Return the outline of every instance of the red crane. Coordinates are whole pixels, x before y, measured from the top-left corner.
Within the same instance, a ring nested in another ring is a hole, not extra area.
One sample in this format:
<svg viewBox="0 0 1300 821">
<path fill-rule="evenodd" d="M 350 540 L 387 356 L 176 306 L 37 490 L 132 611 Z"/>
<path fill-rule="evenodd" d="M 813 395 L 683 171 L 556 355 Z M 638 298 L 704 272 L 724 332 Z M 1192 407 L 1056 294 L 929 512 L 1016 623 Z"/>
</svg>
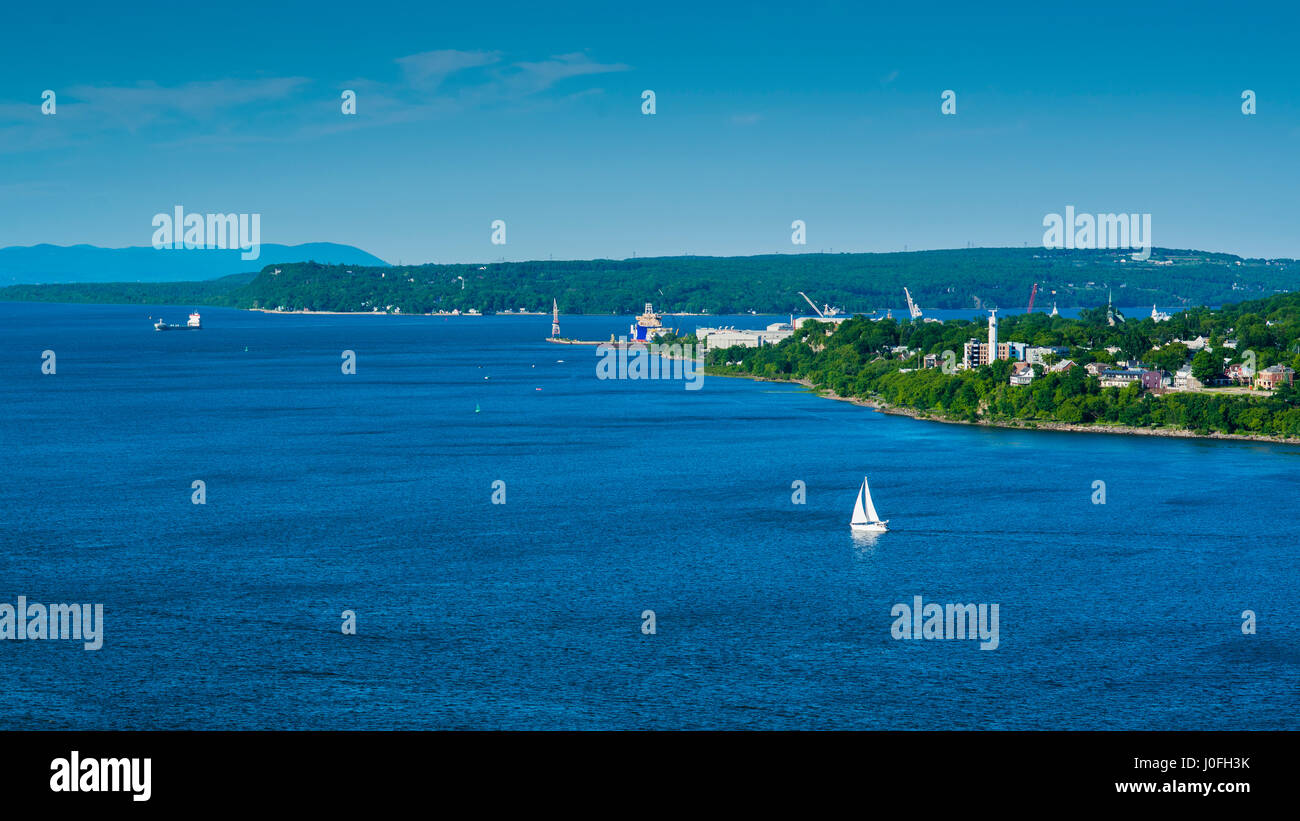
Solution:
<svg viewBox="0 0 1300 821">
<path fill-rule="evenodd" d="M 1035 298 L 1038 285 L 1035 281 L 1033 286 L 1029 300 L 1028 306 L 1027 313 L 1032 313 Z"/>
</svg>

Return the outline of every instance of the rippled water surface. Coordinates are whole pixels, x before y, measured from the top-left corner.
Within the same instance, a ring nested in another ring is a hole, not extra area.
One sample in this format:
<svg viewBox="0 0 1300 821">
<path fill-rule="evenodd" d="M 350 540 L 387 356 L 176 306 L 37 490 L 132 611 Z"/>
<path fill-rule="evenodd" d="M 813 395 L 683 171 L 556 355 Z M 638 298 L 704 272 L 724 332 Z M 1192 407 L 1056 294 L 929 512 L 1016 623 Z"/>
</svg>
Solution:
<svg viewBox="0 0 1300 821">
<path fill-rule="evenodd" d="M 545 344 L 550 317 L 483 318 L 287 316 L 205 309 L 203 331 L 155 333 L 149 316 L 184 321 L 182 308 L 0 304 L 0 546 L 0 602 L 103 603 L 104 647 L 91 653 L 72 641 L 0 641 L 0 726 L 11 728 L 1299 728 L 1300 670 L 1297 545 L 1300 448 L 1282 445 L 996 430 L 913 421 L 815 397 L 793 386 L 711 377 L 695 392 L 676 382 L 597 381 L 595 349 Z M 975 641 L 894 640 L 892 606 L 924 601 L 999 604 L 999 647 L 982 652 Z M 846 524 L 863 473 L 893 530 L 872 542 L 854 541 Z M 626 330 L 627 318 L 564 318 L 566 335 L 598 339 Z M 41 375 L 41 351 L 56 352 L 57 374 Z M 342 351 L 356 351 L 357 374 L 340 373 Z M 356 612 L 357 635 L 340 632 L 342 611 Z M 1258 633 L 1242 635 L 1242 611 L 1257 613 Z M 206 505 L 191 504 L 193 481 L 206 482 Z M 654 610 L 657 633 L 642 634 L 643 611 Z M 1095 480 L 1106 482 L 1106 505 L 1092 504 Z M 791 502 L 795 481 L 806 484 L 806 505 Z M 491 504 L 496 481 L 505 482 L 505 505 Z M 758 327 L 773 319 L 750 317 L 724 320 Z"/>
</svg>

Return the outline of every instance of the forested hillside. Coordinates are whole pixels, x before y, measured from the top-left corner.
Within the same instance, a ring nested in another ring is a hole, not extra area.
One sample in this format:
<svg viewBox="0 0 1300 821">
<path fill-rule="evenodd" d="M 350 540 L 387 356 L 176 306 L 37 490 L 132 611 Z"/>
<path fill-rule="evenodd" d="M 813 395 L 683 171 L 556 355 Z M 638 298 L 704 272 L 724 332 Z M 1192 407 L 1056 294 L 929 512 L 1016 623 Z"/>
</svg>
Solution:
<svg viewBox="0 0 1300 821">
<path fill-rule="evenodd" d="M 554 298 L 564 314 L 638 313 L 646 301 L 665 311 L 718 314 L 808 312 L 800 292 L 850 313 L 902 308 L 906 286 L 923 309 L 1024 308 L 1034 284 L 1038 284 L 1037 305 L 1045 309 L 1104 305 L 1112 295 L 1116 305 L 1158 305 L 1165 307 L 1221 304 L 1300 288 L 1300 263 L 1288 260 L 1249 260 L 1222 254 L 1156 249 L 1148 262 L 1135 261 L 1117 251 L 1054 251 L 1027 249 L 971 249 L 879 254 L 791 254 L 745 257 L 682 257 L 371 267 L 293 263 L 263 267 L 251 280 L 232 277 L 203 283 L 18 286 L 0 290 L 0 299 L 95 302 L 146 302 L 331 311 L 399 311 L 406 314 L 475 309 L 485 313 L 513 310 L 549 310 Z"/>
</svg>

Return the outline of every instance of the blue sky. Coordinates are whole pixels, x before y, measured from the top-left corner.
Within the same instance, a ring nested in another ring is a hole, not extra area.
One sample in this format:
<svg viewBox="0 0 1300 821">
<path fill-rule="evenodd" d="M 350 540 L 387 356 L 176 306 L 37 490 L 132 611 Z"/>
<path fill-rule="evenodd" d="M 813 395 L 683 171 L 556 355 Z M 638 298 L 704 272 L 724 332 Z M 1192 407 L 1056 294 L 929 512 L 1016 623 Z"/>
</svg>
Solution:
<svg viewBox="0 0 1300 821">
<path fill-rule="evenodd" d="M 1028 4 L 975 11 L 972 4 L 769 4 L 298 4 L 145 2 L 123 5 L 11 6 L 0 34 L 0 246 L 87 243 L 112 247 L 149 245 L 152 216 L 180 204 L 189 211 L 260 213 L 263 242 L 343 241 L 395 262 L 840 251 L 1039 245 L 1044 214 L 1063 211 L 1151 213 L 1155 245 L 1300 258 L 1300 71 L 1293 46 L 1300 15 L 1288 4 Z M 58 94 L 58 113 L 42 117 L 39 96 L 47 87 Z M 357 116 L 340 113 L 342 89 L 358 92 Z M 957 91 L 957 116 L 940 114 L 940 93 Z M 792 246 L 790 222 L 807 222 L 807 246 Z M 1258 114 L 1241 114 L 1242 89 L 1258 93 Z M 657 114 L 641 114 L 641 90 L 656 91 Z M 507 222 L 507 245 L 489 242 L 494 219 Z"/>
</svg>

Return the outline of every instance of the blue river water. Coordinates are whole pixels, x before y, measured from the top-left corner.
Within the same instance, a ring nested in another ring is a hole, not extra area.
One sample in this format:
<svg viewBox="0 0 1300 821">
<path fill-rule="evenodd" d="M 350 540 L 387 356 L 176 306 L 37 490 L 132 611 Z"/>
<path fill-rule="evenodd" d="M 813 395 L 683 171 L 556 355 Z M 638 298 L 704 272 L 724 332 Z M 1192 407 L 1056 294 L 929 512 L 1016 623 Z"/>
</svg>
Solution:
<svg viewBox="0 0 1300 821">
<path fill-rule="evenodd" d="M 150 316 L 183 323 L 184 308 L 0 304 L 0 602 L 103 603 L 103 648 L 87 652 L 79 641 L 0 640 L 0 726 L 9 729 L 475 728 L 1204 729 L 1300 728 L 1299 447 L 1276 444 L 1002 430 L 914 421 L 816 397 L 794 386 L 708 376 L 694 392 L 679 381 L 598 381 L 594 348 L 546 344 L 550 317 L 281 316 L 205 308 L 203 331 L 155 333 Z M 998 604 L 998 648 L 982 651 L 977 640 L 894 639 L 892 609 L 918 595 L 926 602 Z M 853 539 L 847 523 L 863 474 L 892 530 L 870 542 Z M 599 339 L 627 329 L 627 317 L 563 318 L 565 335 Z M 356 374 L 341 373 L 342 351 L 356 352 Z M 44 350 L 55 352 L 56 374 L 41 373 Z M 355 613 L 356 635 L 342 632 L 343 610 Z M 194 481 L 205 482 L 206 504 L 192 504 Z M 772 319 L 746 316 L 724 321 L 759 327 Z M 1255 613 L 1254 634 L 1242 631 L 1245 610 Z M 492 503 L 495 483 L 504 482 L 505 504 Z"/>
</svg>

